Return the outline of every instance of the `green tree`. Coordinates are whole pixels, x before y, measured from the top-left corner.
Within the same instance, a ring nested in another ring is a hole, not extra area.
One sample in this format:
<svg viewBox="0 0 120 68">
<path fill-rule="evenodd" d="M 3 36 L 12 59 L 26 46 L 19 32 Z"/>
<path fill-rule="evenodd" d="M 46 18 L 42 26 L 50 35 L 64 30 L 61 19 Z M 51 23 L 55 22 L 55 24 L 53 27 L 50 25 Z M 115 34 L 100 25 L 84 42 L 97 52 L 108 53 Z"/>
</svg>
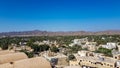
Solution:
<svg viewBox="0 0 120 68">
<path fill-rule="evenodd" d="M 1 39 L 0 42 L 0 47 L 4 50 L 8 49 L 9 45 L 10 45 L 9 40 L 8 38 L 4 38 L 6 39 Z"/>
<path fill-rule="evenodd" d="M 55 46 L 53 46 L 49 49 L 51 49 L 51 52 L 55 52 L 55 53 L 59 52 L 59 49 Z"/>
<path fill-rule="evenodd" d="M 34 44 L 30 46 L 32 47 L 30 48 L 34 49 L 34 52 L 40 52 L 49 50 L 50 46 L 49 48 L 49 45 L 38 45 Z"/>
<path fill-rule="evenodd" d="M 26 50 L 22 50 L 19 52 L 23 52 L 29 57 L 27 58 L 31 58 L 34 57 L 34 53 L 32 52 L 27 52 Z"/>
<path fill-rule="evenodd" d="M 78 45 L 73 45 L 75 46 L 70 47 L 71 51 L 75 53 L 76 53 L 81 50 L 82 50 L 82 47 Z"/>
<path fill-rule="evenodd" d="M 112 56 L 112 50 L 110 49 L 108 49 L 100 47 L 99 49 L 94 52 L 98 53 L 102 53 L 106 55 L 107 56 L 113 57 Z"/>
<path fill-rule="evenodd" d="M 69 61 L 70 60 L 74 60 L 75 58 L 75 56 L 71 54 L 71 55 L 68 56 Z"/>
</svg>

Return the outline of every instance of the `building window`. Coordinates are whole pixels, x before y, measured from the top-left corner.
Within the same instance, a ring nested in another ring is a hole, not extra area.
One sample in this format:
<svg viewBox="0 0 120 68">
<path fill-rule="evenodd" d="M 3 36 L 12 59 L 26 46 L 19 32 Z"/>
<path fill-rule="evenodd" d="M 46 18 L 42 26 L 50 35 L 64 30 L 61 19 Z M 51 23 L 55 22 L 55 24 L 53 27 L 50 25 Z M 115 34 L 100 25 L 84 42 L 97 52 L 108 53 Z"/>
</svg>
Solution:
<svg viewBox="0 0 120 68">
<path fill-rule="evenodd" d="M 110 65 L 110 67 L 113 67 L 113 65 Z"/>
<path fill-rule="evenodd" d="M 106 63 L 103 64 L 106 65 Z"/>
<path fill-rule="evenodd" d="M 79 61 L 82 62 L 82 60 Z"/>
<path fill-rule="evenodd" d="M 102 64 L 101 64 L 102 66 L 104 65 Z"/>
<path fill-rule="evenodd" d="M 117 59 L 117 57 L 114 58 Z"/>
</svg>

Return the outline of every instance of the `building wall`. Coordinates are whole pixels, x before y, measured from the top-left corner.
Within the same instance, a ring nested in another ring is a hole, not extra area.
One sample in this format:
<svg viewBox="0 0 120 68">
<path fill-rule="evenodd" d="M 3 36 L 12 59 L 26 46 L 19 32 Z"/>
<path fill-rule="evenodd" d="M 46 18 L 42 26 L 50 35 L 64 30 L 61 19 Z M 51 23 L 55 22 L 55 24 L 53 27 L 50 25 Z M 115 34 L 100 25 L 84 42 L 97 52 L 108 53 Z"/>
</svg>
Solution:
<svg viewBox="0 0 120 68">
<path fill-rule="evenodd" d="M 69 61 L 69 65 L 72 66 L 79 66 L 79 61 L 76 61 L 72 60 L 74 61 Z"/>
<path fill-rule="evenodd" d="M 114 68 L 115 66 L 114 62 L 112 65 L 112 63 L 100 62 L 96 62 L 88 60 L 80 60 L 80 66 L 84 65 L 87 66 L 95 67 L 102 68 Z"/>
</svg>

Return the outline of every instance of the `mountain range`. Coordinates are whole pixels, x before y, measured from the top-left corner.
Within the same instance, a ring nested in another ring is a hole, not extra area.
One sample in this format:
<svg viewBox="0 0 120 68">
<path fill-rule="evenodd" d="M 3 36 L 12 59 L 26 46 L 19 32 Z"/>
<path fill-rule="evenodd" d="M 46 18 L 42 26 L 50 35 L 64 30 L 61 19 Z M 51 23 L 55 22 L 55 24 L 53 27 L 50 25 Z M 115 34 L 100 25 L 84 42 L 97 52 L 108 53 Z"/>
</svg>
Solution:
<svg viewBox="0 0 120 68">
<path fill-rule="evenodd" d="M 8 36 L 12 37 L 17 36 L 69 36 L 82 35 L 120 35 L 120 30 L 113 30 L 99 31 L 95 32 L 85 31 L 70 31 L 66 32 L 60 31 L 56 32 L 44 31 L 36 30 L 32 30 L 34 31 L 26 31 L 12 32 L 4 32 L 0 33 L 0 37 L 4 37 Z"/>
</svg>

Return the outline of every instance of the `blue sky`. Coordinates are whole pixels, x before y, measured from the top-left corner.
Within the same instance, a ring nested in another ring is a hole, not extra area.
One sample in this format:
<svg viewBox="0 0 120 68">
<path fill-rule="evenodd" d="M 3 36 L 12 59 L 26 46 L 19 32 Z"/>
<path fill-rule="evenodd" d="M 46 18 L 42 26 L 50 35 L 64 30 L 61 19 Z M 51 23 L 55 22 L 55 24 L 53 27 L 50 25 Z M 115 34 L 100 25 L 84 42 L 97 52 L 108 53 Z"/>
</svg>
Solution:
<svg viewBox="0 0 120 68">
<path fill-rule="evenodd" d="M 120 30 L 120 0 L 0 0 L 0 32 L 19 31 L 36 30 L 55 31 L 79 31 L 83 30 L 88 31 L 93 31 L 112 30 Z"/>
</svg>

